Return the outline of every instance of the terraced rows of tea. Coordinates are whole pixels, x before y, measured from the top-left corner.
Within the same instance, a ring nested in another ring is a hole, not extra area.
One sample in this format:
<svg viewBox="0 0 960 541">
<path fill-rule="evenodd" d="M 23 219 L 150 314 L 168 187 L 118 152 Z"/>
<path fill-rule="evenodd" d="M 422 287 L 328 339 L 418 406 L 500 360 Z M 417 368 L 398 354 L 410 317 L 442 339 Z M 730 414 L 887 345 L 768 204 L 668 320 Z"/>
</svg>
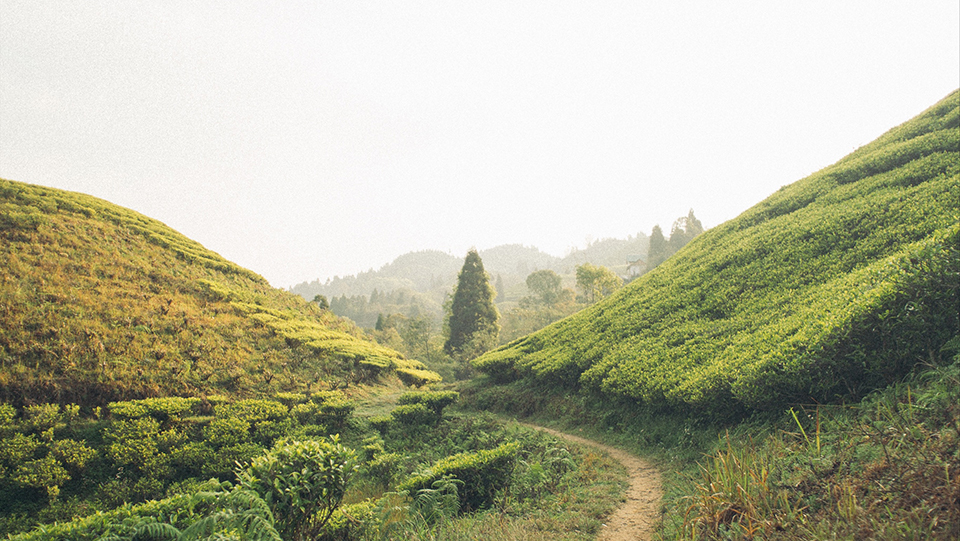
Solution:
<svg viewBox="0 0 960 541">
<path fill-rule="evenodd" d="M 723 414 L 787 404 L 853 398 L 897 380 L 919 363 L 937 363 L 941 348 L 957 331 L 960 212 L 960 92 L 954 92 L 931 108 L 831 166 L 783 188 L 733 220 L 707 231 L 655 270 L 637 280 L 616 295 L 543 330 L 517 340 L 476 360 L 475 366 L 502 382 L 524 378 L 594 391 L 659 407 Z"/>
</svg>

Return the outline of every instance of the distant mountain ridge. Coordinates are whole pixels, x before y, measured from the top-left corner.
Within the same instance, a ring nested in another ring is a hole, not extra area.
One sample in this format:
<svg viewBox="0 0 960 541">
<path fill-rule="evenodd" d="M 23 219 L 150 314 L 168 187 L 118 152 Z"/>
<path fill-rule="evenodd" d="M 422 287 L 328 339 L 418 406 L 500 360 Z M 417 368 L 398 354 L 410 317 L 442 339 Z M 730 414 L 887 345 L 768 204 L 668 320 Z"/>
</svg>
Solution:
<svg viewBox="0 0 960 541">
<path fill-rule="evenodd" d="M 380 293 L 402 290 L 422 293 L 441 304 L 455 283 L 464 259 L 438 250 L 424 250 L 404 254 L 377 270 L 370 270 L 342 277 L 338 276 L 323 282 L 316 280 L 298 284 L 290 288 L 291 292 L 311 301 L 317 294 L 330 298 L 344 296 L 371 295 L 374 290 Z M 592 242 L 585 248 L 573 250 L 563 258 L 550 255 L 535 247 L 518 244 L 501 245 L 479 252 L 485 268 L 494 280 L 501 278 L 501 287 L 508 289 L 522 284 L 530 273 L 540 270 L 552 270 L 560 274 L 573 275 L 577 266 L 585 262 L 612 267 L 626 267 L 630 256 L 647 254 L 648 235 L 639 233 L 626 239 L 603 239 Z M 499 301 L 503 301 L 507 291 L 498 291 Z"/>
</svg>

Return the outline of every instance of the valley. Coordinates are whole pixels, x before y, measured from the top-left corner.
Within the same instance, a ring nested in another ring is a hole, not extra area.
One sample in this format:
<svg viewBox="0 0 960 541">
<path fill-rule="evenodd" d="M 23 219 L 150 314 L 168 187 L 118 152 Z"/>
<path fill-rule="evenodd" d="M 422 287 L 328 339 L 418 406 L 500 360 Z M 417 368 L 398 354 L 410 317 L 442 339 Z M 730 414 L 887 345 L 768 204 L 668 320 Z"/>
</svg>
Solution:
<svg viewBox="0 0 960 541">
<path fill-rule="evenodd" d="M 281 289 L 156 220 L 89 195 L 0 179 L 0 535 L 17 541 L 491 539 L 956 539 L 960 532 L 960 124 L 960 90 L 833 164 L 778 190 L 734 219 L 703 232 L 692 211 L 670 230 L 596 242 L 561 259 L 518 244 L 457 256 L 434 251 L 406 254 L 376 271 Z M 643 260 L 645 268 L 629 275 L 629 264 Z"/>
</svg>

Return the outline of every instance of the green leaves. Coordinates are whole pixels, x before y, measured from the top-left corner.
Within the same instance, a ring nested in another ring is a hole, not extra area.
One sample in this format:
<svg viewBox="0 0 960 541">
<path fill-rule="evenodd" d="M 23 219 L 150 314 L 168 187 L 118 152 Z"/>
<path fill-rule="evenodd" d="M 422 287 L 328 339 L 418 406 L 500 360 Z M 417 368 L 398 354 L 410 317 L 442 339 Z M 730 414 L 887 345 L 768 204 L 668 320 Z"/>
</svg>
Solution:
<svg viewBox="0 0 960 541">
<path fill-rule="evenodd" d="M 465 510 L 475 510 L 490 505 L 495 491 L 512 472 L 521 445 L 517 442 L 508 442 L 494 449 L 462 453 L 442 459 L 429 469 L 411 477 L 399 485 L 398 490 L 416 493 L 424 489 L 432 489 L 435 483 L 447 478 L 454 478 L 463 482 L 463 486 L 459 491 L 460 507 Z"/>
<path fill-rule="evenodd" d="M 282 533 L 292 539 L 308 539 L 324 525 L 342 501 L 348 481 L 356 469 L 356 456 L 354 451 L 343 446 L 334 438 L 330 442 L 314 440 L 298 441 L 285 440 L 278 443 L 273 449 L 254 459 L 237 473 L 240 486 L 261 494 L 272 510 Z"/>
</svg>

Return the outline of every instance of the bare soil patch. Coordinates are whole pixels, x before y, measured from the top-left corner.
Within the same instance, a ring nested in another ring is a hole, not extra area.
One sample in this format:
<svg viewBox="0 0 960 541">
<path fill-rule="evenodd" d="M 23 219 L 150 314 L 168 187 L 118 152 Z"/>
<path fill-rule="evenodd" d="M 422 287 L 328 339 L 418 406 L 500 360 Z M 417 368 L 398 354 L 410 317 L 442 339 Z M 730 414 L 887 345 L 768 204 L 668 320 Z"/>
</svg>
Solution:
<svg viewBox="0 0 960 541">
<path fill-rule="evenodd" d="M 598 541 L 648 541 L 652 539 L 655 525 L 659 518 L 658 506 L 662 496 L 662 489 L 660 473 L 654 466 L 638 457 L 622 450 L 586 438 L 535 425 L 524 424 L 525 426 L 546 432 L 554 436 L 580 444 L 594 447 L 608 454 L 627 468 L 629 475 L 629 485 L 624 502 L 609 519 L 602 529 L 598 537 Z"/>
</svg>

